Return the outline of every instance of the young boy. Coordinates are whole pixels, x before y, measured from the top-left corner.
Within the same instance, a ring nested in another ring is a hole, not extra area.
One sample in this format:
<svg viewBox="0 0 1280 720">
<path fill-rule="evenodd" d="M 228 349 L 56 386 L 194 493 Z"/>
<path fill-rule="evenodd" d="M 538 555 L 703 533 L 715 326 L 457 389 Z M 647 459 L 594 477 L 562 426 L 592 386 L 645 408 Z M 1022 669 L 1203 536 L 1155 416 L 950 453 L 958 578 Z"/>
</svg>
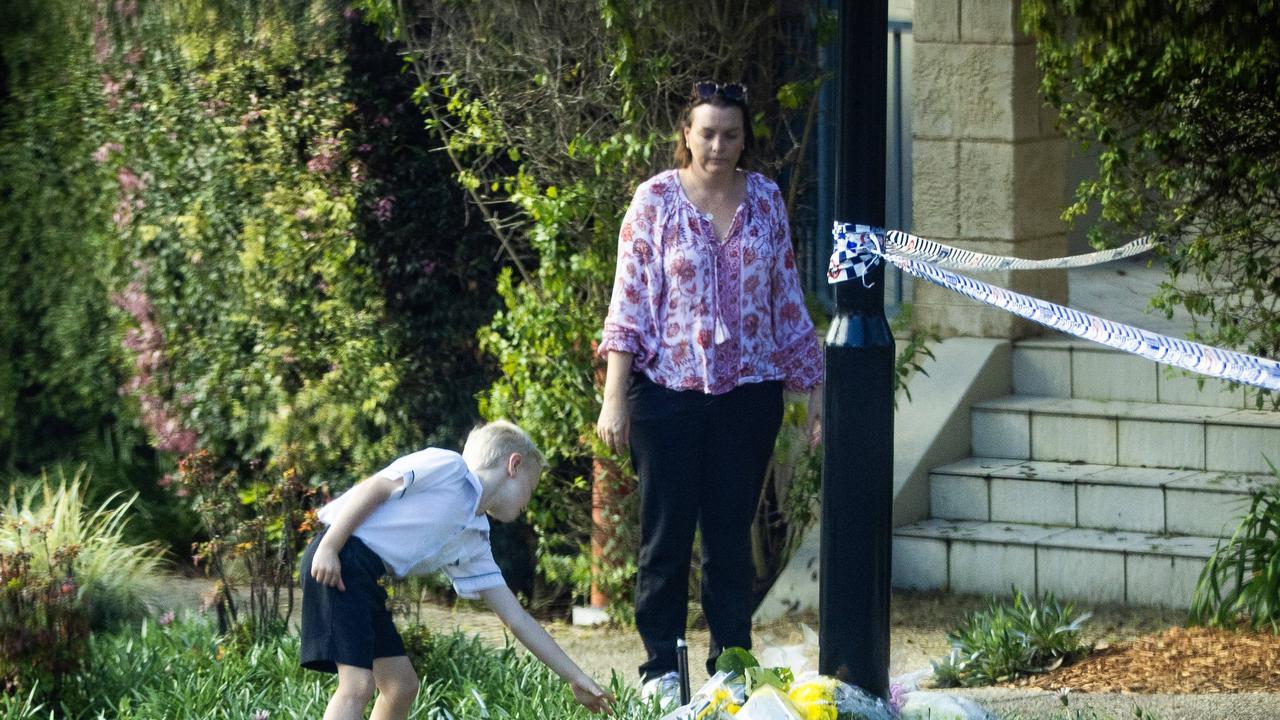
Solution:
<svg viewBox="0 0 1280 720">
<path fill-rule="evenodd" d="M 419 682 L 386 606 L 386 593 L 376 582 L 386 571 L 401 577 L 444 569 L 461 597 L 482 598 L 530 651 L 569 684 L 576 700 L 591 711 L 609 713 L 614 698 L 583 672 L 525 610 L 507 586 L 491 554 L 487 514 L 503 522 L 514 520 L 529 502 L 543 468 L 544 458 L 524 431 L 510 422 L 496 421 L 476 429 L 468 436 L 462 454 L 432 447 L 400 458 L 321 508 L 318 518 L 327 526 L 310 544 L 302 559 L 301 665 L 338 675 L 338 686 L 324 714 L 325 720 L 359 719 L 376 689 L 378 693 L 371 720 L 407 719 Z"/>
</svg>

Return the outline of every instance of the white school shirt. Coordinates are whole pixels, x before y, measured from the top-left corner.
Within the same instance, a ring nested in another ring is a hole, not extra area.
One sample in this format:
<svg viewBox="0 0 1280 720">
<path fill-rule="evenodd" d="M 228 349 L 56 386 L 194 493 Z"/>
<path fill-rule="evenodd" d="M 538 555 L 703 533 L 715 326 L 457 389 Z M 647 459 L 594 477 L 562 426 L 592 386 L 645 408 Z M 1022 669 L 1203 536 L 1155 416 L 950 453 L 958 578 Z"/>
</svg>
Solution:
<svg viewBox="0 0 1280 720">
<path fill-rule="evenodd" d="M 352 533 L 381 558 L 391 573 L 399 577 L 428 574 L 441 569 L 447 574 L 460 597 L 476 599 L 481 591 L 505 585 L 505 581 L 492 555 L 487 516 L 476 514 L 482 491 L 481 483 L 457 452 L 436 448 L 429 448 L 399 458 L 374 475 L 401 481 L 403 485 L 369 515 Z M 317 517 L 328 526 L 349 497 L 345 492 L 325 505 Z"/>
</svg>

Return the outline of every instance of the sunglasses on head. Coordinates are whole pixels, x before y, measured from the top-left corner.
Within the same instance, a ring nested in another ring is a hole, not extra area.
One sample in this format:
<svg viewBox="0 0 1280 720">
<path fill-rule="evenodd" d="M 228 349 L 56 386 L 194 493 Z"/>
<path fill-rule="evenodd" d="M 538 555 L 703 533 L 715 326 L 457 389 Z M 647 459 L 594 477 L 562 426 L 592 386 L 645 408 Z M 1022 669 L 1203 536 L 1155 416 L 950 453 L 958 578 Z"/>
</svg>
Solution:
<svg viewBox="0 0 1280 720">
<path fill-rule="evenodd" d="M 693 89 L 693 94 L 698 100 L 707 101 L 718 95 L 731 102 L 746 103 L 747 97 L 747 89 L 741 83 L 719 83 L 709 80 L 695 82 Z"/>
</svg>

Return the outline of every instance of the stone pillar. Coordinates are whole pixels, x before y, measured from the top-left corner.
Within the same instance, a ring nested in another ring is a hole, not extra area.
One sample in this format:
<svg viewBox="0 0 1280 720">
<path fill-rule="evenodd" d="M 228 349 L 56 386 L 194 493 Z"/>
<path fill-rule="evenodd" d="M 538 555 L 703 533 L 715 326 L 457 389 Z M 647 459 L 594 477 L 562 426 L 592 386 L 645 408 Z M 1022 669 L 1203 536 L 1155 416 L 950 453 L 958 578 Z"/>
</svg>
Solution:
<svg viewBox="0 0 1280 720">
<path fill-rule="evenodd" d="M 916 235 L 982 252 L 1037 259 L 1065 255 L 1067 225 L 1059 218 L 1066 196 L 1067 143 L 1053 128 L 1055 113 L 1041 100 L 1034 42 L 1020 30 L 1019 0 L 915 0 L 913 28 L 913 230 Z M 924 281 L 914 283 L 915 321 L 919 327 L 946 336 L 1017 338 L 1039 333 L 1039 326 Z M 1006 272 L 974 273 L 978 279 L 1062 304 L 1068 297 L 1065 271 Z"/>
</svg>

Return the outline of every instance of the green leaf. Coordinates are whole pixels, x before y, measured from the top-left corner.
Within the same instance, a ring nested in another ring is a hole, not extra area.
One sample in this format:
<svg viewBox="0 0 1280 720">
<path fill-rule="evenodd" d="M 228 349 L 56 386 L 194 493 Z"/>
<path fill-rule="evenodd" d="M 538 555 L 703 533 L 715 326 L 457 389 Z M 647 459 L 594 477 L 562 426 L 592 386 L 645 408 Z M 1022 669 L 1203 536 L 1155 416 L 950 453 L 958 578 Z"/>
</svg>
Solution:
<svg viewBox="0 0 1280 720">
<path fill-rule="evenodd" d="M 794 679 L 794 675 L 790 669 L 781 667 L 767 668 L 757 666 L 747 668 L 745 674 L 748 695 L 762 685 L 771 686 L 785 693 L 789 691 L 791 683 Z"/>
<path fill-rule="evenodd" d="M 725 648 L 717 659 L 716 664 L 716 672 L 731 672 L 745 677 L 748 668 L 759 668 L 759 663 L 753 655 L 745 649 L 740 647 Z"/>
</svg>

